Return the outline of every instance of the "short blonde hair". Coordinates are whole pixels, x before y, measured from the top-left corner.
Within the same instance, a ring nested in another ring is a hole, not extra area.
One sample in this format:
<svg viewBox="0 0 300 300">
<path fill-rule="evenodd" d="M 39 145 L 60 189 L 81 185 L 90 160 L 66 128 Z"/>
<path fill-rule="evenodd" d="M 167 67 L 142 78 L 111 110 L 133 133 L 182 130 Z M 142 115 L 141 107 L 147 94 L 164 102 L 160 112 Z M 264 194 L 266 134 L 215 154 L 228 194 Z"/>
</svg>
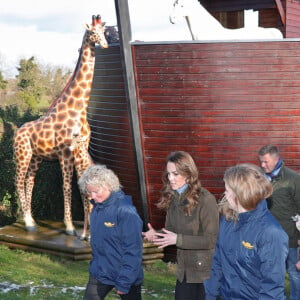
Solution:
<svg viewBox="0 0 300 300">
<path fill-rule="evenodd" d="M 95 164 L 96 165 L 91 166 L 84 171 L 78 182 L 79 187 L 82 193 L 87 194 L 87 185 L 94 186 L 100 186 L 108 188 L 111 192 L 120 190 L 122 186 L 121 185 L 119 180 L 117 176 L 112 170 L 107 168 L 105 165 Z"/>
<path fill-rule="evenodd" d="M 261 169 L 257 166 L 253 164 L 245 163 L 228 168 L 225 172 L 224 177 L 224 181 L 234 193 L 237 201 L 241 206 L 247 210 L 252 210 L 256 208 L 259 202 L 267 198 L 272 194 L 273 190 L 272 185 L 264 175 Z M 227 219 L 235 219 L 233 211 L 228 208 L 228 203 L 226 203 L 226 198 L 219 204 L 222 206 L 221 213 L 225 214 Z"/>
</svg>

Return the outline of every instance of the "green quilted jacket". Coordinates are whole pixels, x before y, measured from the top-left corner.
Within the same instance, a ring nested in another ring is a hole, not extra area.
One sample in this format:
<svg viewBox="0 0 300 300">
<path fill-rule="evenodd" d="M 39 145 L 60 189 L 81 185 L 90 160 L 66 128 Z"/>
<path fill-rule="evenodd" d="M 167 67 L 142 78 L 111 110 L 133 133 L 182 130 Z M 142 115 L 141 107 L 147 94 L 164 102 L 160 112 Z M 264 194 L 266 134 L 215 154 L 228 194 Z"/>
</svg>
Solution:
<svg viewBox="0 0 300 300">
<path fill-rule="evenodd" d="M 187 283 L 200 283 L 209 278 L 213 253 L 218 232 L 219 226 L 219 216 L 215 197 L 207 190 L 203 188 L 201 190 L 199 204 L 191 211 L 191 215 L 187 216 L 184 212 L 185 198 L 185 193 L 180 195 L 176 192 L 174 192 L 174 197 L 167 211 L 165 228 L 173 232 L 177 233 L 177 278 L 181 283 L 185 274 Z"/>
<path fill-rule="evenodd" d="M 300 233 L 297 229 L 295 223 L 291 218 L 297 214 L 300 214 L 300 175 L 294 171 L 284 165 L 283 165 L 279 173 L 271 182 L 273 186 L 273 193 L 270 198 L 267 199 L 269 209 L 274 216 L 289 236 L 289 248 L 296 248 L 300 239 Z"/>
</svg>

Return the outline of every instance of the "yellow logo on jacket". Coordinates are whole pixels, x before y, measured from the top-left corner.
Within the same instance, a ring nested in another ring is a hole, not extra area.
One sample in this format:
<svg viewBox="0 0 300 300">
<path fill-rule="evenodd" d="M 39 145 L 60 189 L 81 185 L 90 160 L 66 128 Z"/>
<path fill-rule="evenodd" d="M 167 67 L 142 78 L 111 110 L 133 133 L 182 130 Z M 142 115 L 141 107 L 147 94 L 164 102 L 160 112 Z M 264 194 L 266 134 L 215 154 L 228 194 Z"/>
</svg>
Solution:
<svg viewBox="0 0 300 300">
<path fill-rule="evenodd" d="M 115 223 L 108 222 L 104 222 L 104 225 L 107 227 L 114 227 L 115 225 Z"/>
<path fill-rule="evenodd" d="M 242 245 L 247 249 L 253 249 L 254 247 L 255 246 L 251 245 L 251 243 L 243 241 L 242 240 Z"/>
</svg>

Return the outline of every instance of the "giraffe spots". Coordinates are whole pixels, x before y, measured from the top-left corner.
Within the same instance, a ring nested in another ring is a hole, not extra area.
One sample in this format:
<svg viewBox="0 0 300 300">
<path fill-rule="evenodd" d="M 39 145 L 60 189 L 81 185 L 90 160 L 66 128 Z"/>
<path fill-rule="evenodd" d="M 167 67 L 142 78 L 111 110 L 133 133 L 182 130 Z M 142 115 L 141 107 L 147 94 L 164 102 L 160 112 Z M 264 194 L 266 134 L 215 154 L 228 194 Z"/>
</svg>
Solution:
<svg viewBox="0 0 300 300">
<path fill-rule="evenodd" d="M 74 103 L 74 98 L 72 97 L 70 97 L 68 103 L 68 108 L 69 108 L 73 107 Z"/>
<path fill-rule="evenodd" d="M 66 110 L 67 107 L 66 107 L 65 103 L 59 103 L 57 107 L 57 111 L 58 111 L 62 112 Z"/>
<path fill-rule="evenodd" d="M 41 131 L 42 127 L 42 123 L 36 123 L 35 129 L 37 132 Z"/>
<path fill-rule="evenodd" d="M 86 76 L 86 80 L 92 80 L 93 78 L 93 74 L 92 73 L 88 73 Z"/>
<path fill-rule="evenodd" d="M 49 137 L 51 138 L 46 138 L 44 139 L 46 147 L 50 147 L 53 148 L 55 144 L 54 141 L 54 136 Z"/>
<path fill-rule="evenodd" d="M 75 120 L 77 118 L 78 112 L 74 110 L 70 109 L 69 111 L 68 109 L 68 114 L 70 118 L 69 120 L 73 120 L 71 119 Z"/>
<path fill-rule="evenodd" d="M 88 65 L 84 64 L 86 65 L 83 65 L 83 66 L 82 70 L 85 74 L 89 69 Z"/>
<path fill-rule="evenodd" d="M 56 119 L 56 115 L 55 112 L 54 112 L 50 114 L 49 119 L 49 121 L 52 125 L 54 123 Z"/>
<path fill-rule="evenodd" d="M 75 77 L 62 93 L 60 97 L 51 105 L 47 113 L 38 120 L 24 124 L 14 138 L 14 147 L 16 158 L 16 184 L 23 212 L 31 217 L 31 199 L 26 199 L 24 188 L 24 183 L 31 189 L 33 186 L 33 177 L 24 179 L 28 171 L 32 171 L 32 175 L 37 170 L 42 159 L 59 159 L 62 169 L 63 176 L 66 181 L 66 187 L 64 185 L 65 219 L 70 225 L 67 229 L 72 229 L 72 222 L 70 209 L 71 199 L 71 189 L 67 187 L 70 183 L 73 172 L 75 159 L 73 153 L 69 148 L 69 145 L 72 141 L 71 137 L 72 133 L 78 133 L 86 139 L 81 144 L 75 144 L 76 160 L 76 169 L 78 174 L 82 174 L 82 170 L 93 163 L 88 153 L 88 147 L 90 136 L 90 130 L 86 118 L 86 113 L 93 77 L 95 57 L 95 46 L 94 42 L 101 43 L 103 48 L 103 27 L 98 25 L 92 24 L 90 29 L 84 37 L 81 51 L 78 62 L 78 68 Z M 91 37 L 92 31 L 95 31 L 95 35 Z M 29 163 L 32 157 L 34 163 Z M 28 227 L 28 222 L 25 221 Z"/>
<path fill-rule="evenodd" d="M 52 127 L 50 123 L 49 124 L 45 124 L 44 122 L 43 129 L 45 130 L 53 128 Z"/>
<path fill-rule="evenodd" d="M 81 82 L 84 78 L 83 72 L 81 71 L 79 71 L 77 75 L 77 79 L 76 82 L 77 84 L 77 81 Z"/>
<path fill-rule="evenodd" d="M 84 98 L 89 98 L 90 92 L 91 91 L 87 90 L 84 92 Z"/>
<path fill-rule="evenodd" d="M 28 129 L 24 126 L 22 127 L 18 130 L 19 135 L 20 134 L 23 134 L 27 132 Z"/>
<path fill-rule="evenodd" d="M 73 93 L 72 93 L 75 98 L 80 98 L 82 95 L 83 94 L 81 89 L 79 87 L 75 89 L 74 89 Z M 75 105 L 76 107 L 76 102 Z"/>
<path fill-rule="evenodd" d="M 80 110 L 83 108 L 83 104 L 82 101 L 77 101 L 75 105 L 75 109 Z"/>
<path fill-rule="evenodd" d="M 68 136 L 68 132 L 72 133 L 71 132 L 71 130 L 69 129 L 63 129 L 61 130 L 60 130 L 59 134 L 61 137 L 65 137 Z"/>
<path fill-rule="evenodd" d="M 44 151 L 44 148 L 40 147 L 37 147 L 37 153 L 41 154 L 42 156 L 45 152 Z"/>
<path fill-rule="evenodd" d="M 75 121 L 72 119 L 68 119 L 66 123 L 66 126 L 70 128 L 71 128 L 75 125 Z"/>
<path fill-rule="evenodd" d="M 60 136 L 56 136 L 56 147 L 57 149 L 61 148 L 63 142 L 63 138 Z"/>
<path fill-rule="evenodd" d="M 41 147 L 44 149 L 46 145 L 45 140 L 41 139 L 39 139 L 37 144 L 38 144 L 39 149 Z"/>
<path fill-rule="evenodd" d="M 31 137 L 32 137 L 32 140 L 35 144 L 36 142 L 38 137 L 36 133 L 33 133 Z"/>
<path fill-rule="evenodd" d="M 64 148 L 62 152 L 64 156 L 64 158 L 70 158 L 70 157 L 72 153 L 69 148 L 69 147 L 65 148 Z"/>
<path fill-rule="evenodd" d="M 18 155 L 18 161 L 23 162 L 25 159 L 24 155 L 20 154 L 22 155 Z"/>
<path fill-rule="evenodd" d="M 79 85 L 82 89 L 86 89 L 88 87 L 86 82 L 81 82 Z"/>
<path fill-rule="evenodd" d="M 58 114 L 57 115 L 57 121 L 60 122 L 64 122 L 62 121 L 66 120 L 67 116 L 65 112 L 63 112 Z"/>
<path fill-rule="evenodd" d="M 62 128 L 62 124 L 61 123 L 58 123 L 54 124 L 53 130 L 56 131 L 60 130 Z"/>
<path fill-rule="evenodd" d="M 44 129 L 45 127 L 46 126 L 52 126 L 50 125 L 51 121 L 51 118 L 54 113 L 51 113 L 49 117 L 45 118 L 43 122 L 44 124 Z"/>
<path fill-rule="evenodd" d="M 19 135 L 15 135 L 14 140 L 14 144 L 17 145 L 19 141 L 20 142 L 23 138 L 23 137 Z"/>
<path fill-rule="evenodd" d="M 83 52 L 83 56 L 86 57 L 90 56 L 89 55 L 89 50 L 87 49 L 86 48 Z"/>
<path fill-rule="evenodd" d="M 52 132 L 50 131 L 46 131 L 44 136 L 45 136 L 46 139 L 48 139 L 52 136 Z"/>
</svg>

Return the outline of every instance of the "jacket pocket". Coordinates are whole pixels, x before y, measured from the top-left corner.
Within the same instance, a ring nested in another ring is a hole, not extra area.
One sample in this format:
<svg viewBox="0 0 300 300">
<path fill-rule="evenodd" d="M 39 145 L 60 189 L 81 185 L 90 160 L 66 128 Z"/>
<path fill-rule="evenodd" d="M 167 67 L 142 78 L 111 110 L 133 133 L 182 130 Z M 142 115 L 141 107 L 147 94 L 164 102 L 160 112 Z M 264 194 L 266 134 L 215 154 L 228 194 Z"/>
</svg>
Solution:
<svg viewBox="0 0 300 300">
<path fill-rule="evenodd" d="M 205 272 L 209 272 L 211 268 L 211 267 L 213 252 L 209 250 L 187 250 L 187 252 L 185 256 L 185 259 L 187 267 L 192 269 L 196 271 Z"/>
</svg>

